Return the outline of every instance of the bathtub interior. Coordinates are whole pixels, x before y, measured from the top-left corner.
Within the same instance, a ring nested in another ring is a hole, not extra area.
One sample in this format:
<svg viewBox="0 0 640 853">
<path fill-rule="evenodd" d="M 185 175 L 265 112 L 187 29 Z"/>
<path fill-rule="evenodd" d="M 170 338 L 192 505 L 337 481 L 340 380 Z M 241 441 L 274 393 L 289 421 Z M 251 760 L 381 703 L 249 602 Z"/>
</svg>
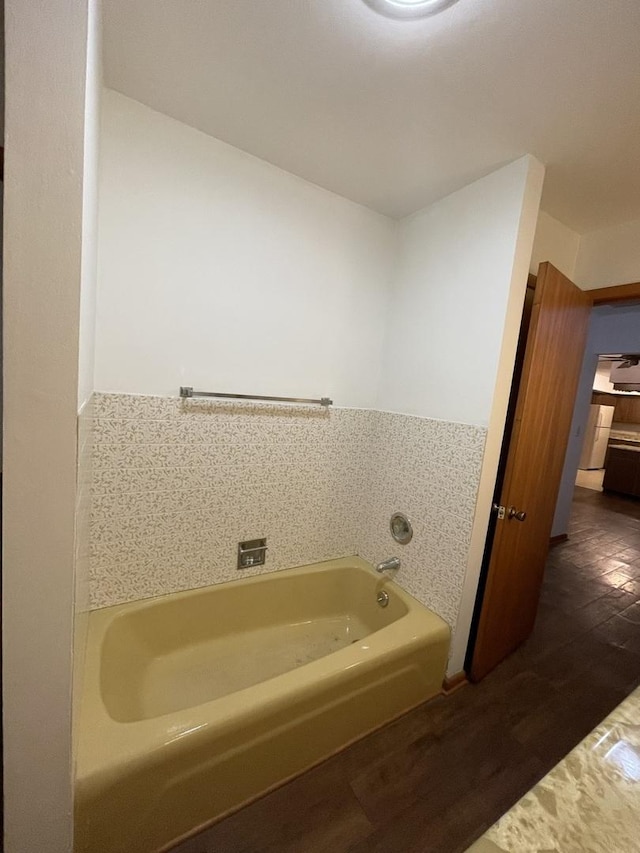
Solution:
<svg viewBox="0 0 640 853">
<path fill-rule="evenodd" d="M 325 569 L 297 575 L 272 575 L 249 584 L 233 583 L 204 592 L 200 590 L 146 603 L 132 611 L 127 610 L 111 622 L 103 640 L 100 669 L 100 690 L 106 711 L 116 722 L 135 722 L 194 707 L 251 686 L 307 664 L 360 641 L 405 616 L 408 608 L 398 595 L 391 594 L 388 607 L 380 608 L 375 596 L 386 581 L 360 569 Z"/>
</svg>

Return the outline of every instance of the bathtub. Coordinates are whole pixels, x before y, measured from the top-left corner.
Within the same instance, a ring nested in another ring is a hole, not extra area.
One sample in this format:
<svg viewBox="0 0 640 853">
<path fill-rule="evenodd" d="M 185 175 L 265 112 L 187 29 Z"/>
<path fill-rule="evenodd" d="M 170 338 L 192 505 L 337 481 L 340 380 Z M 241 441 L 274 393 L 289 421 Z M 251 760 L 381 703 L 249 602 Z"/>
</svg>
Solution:
<svg viewBox="0 0 640 853">
<path fill-rule="evenodd" d="M 350 557 L 91 612 L 76 768 L 75 850 L 79 853 L 144 853 L 167 850 L 177 842 L 324 759 L 351 742 L 440 692 L 450 643 L 448 626 L 393 582 L 378 575 L 365 561 Z M 379 591 L 388 593 L 388 605 L 382 608 L 377 601 Z"/>
</svg>

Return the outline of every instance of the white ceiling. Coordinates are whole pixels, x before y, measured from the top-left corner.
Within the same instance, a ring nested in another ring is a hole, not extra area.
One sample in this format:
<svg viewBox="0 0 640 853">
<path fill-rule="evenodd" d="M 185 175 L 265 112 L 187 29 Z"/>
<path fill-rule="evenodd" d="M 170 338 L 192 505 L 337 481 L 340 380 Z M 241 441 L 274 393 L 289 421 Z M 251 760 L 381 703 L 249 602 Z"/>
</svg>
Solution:
<svg viewBox="0 0 640 853">
<path fill-rule="evenodd" d="M 548 166 L 542 207 L 579 233 L 640 217 L 640 0 L 463 0 L 433 18 L 397 22 L 380 16 L 358 0 L 104 0 L 105 83 L 112 88 L 315 183 L 391 216 L 403 217 L 525 153 L 532 153 Z"/>
</svg>

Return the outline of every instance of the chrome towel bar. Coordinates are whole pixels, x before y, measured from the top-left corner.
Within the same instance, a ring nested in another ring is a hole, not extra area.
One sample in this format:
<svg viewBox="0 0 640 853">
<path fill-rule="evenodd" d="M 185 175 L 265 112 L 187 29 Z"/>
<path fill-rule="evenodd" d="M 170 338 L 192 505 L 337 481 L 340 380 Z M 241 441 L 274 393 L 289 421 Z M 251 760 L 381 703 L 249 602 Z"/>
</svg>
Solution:
<svg viewBox="0 0 640 853">
<path fill-rule="evenodd" d="M 327 397 L 323 397 L 319 399 L 315 399 L 284 397 L 256 395 L 234 394 L 215 392 L 196 391 L 192 387 L 186 386 L 180 386 L 180 398 L 186 398 L 201 397 L 246 400 L 250 400 L 305 404 L 316 404 L 325 407 L 333 405 L 333 401 Z"/>
</svg>

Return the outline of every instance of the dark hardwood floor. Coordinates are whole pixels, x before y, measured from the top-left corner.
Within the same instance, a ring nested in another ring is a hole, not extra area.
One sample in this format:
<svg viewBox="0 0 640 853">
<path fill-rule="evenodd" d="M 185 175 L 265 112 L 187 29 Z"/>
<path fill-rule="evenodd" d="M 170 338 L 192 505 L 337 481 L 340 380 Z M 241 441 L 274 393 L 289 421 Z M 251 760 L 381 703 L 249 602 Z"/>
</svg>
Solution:
<svg viewBox="0 0 640 853">
<path fill-rule="evenodd" d="M 568 541 L 550 550 L 536 628 L 528 642 L 479 684 L 429 702 L 176 849 L 181 853 L 450 853 L 461 852 L 552 767 L 640 683 L 640 501 L 577 488 Z"/>
</svg>

